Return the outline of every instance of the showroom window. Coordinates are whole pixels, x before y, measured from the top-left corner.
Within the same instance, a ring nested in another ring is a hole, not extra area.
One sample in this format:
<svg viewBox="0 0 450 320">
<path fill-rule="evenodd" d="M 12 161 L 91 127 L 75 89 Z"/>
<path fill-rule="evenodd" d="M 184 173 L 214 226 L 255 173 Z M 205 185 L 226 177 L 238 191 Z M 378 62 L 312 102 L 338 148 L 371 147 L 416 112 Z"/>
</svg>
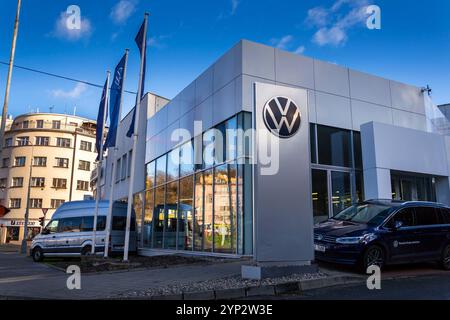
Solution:
<svg viewBox="0 0 450 320">
<path fill-rule="evenodd" d="M 144 220 L 142 230 L 144 247 L 160 248 L 218 253 L 239 254 L 251 254 L 252 250 L 251 166 L 250 162 L 251 136 L 237 136 L 237 129 L 249 129 L 251 125 L 251 113 L 241 113 L 198 136 L 201 143 L 195 143 L 192 139 L 146 165 L 146 188 Z M 200 165 L 195 165 L 194 160 L 197 154 L 202 156 L 199 161 Z M 202 150 L 195 150 L 198 145 Z M 220 141 L 225 142 L 221 146 Z"/>
</svg>

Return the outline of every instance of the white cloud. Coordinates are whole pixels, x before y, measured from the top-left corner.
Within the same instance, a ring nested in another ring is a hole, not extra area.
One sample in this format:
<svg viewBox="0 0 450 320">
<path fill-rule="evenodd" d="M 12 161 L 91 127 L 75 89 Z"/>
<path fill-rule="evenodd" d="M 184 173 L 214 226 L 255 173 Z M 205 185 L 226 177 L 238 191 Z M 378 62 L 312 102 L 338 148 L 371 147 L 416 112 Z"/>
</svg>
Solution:
<svg viewBox="0 0 450 320">
<path fill-rule="evenodd" d="M 92 26 L 90 20 L 82 16 L 81 15 L 81 20 L 80 29 L 69 29 L 67 26 L 67 20 L 69 16 L 66 12 L 62 12 L 55 23 L 55 27 L 53 31 L 50 35 L 58 38 L 70 41 L 75 41 L 79 40 L 83 38 L 89 38 L 92 33 Z"/>
<path fill-rule="evenodd" d="M 166 39 L 167 40 L 169 39 L 173 36 L 169 35 L 161 35 L 157 36 L 154 36 L 148 39 L 147 45 L 150 47 L 153 47 L 159 49 L 163 49 L 167 47 Z"/>
<path fill-rule="evenodd" d="M 271 42 L 276 48 L 284 50 L 287 50 L 290 45 L 294 39 L 295 38 L 291 35 L 286 35 L 280 38 L 275 38 L 271 39 Z"/>
<path fill-rule="evenodd" d="M 231 15 L 234 15 L 235 14 L 240 3 L 240 0 L 231 0 L 231 7 L 232 5 L 231 11 Z"/>
<path fill-rule="evenodd" d="M 135 12 L 137 4 L 137 0 L 121 0 L 117 3 L 115 4 L 111 10 L 110 14 L 110 18 L 117 24 L 122 24 L 126 22 L 131 15 Z"/>
<path fill-rule="evenodd" d="M 361 25 L 363 25 L 368 16 L 365 10 L 368 4 L 368 0 L 337 0 L 331 7 L 325 8 L 320 6 L 308 10 L 308 14 L 305 20 L 306 25 L 318 29 L 313 36 L 312 41 L 320 46 L 328 45 L 337 46 L 344 45 L 348 38 L 348 31 L 352 28 Z M 346 13 L 343 9 L 347 8 Z"/>
<path fill-rule="evenodd" d="M 73 89 L 67 91 L 60 89 L 53 90 L 50 92 L 53 97 L 56 98 L 76 99 L 80 97 L 87 89 L 87 85 L 83 83 L 77 83 Z"/>
<path fill-rule="evenodd" d="M 293 52 L 296 54 L 303 54 L 306 48 L 304 47 L 306 46 L 300 46 Z"/>
</svg>

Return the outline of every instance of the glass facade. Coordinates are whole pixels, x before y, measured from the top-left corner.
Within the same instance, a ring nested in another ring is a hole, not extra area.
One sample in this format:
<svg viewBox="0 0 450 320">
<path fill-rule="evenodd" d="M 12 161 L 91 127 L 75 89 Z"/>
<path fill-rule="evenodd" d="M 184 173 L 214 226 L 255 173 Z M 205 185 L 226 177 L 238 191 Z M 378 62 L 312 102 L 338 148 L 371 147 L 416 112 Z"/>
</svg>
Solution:
<svg viewBox="0 0 450 320">
<path fill-rule="evenodd" d="M 396 200 L 409 201 L 436 201 L 435 186 L 435 180 L 433 177 L 416 174 L 397 172 L 393 171 L 391 174 L 392 198 Z"/>
<path fill-rule="evenodd" d="M 310 138 L 312 170 L 312 192 L 314 223 L 323 221 L 345 209 L 355 202 L 362 201 L 364 197 L 362 165 L 361 142 L 361 138 L 359 132 L 310 123 Z"/>
<path fill-rule="evenodd" d="M 242 112 L 213 128 L 206 131 L 201 137 L 201 143 L 189 141 L 165 154 L 146 165 L 146 184 L 144 210 L 142 218 L 142 247 L 230 254 L 252 254 L 252 229 L 251 170 L 248 138 L 236 134 L 251 128 L 251 113 Z M 198 145 L 202 150 L 195 150 Z"/>
</svg>

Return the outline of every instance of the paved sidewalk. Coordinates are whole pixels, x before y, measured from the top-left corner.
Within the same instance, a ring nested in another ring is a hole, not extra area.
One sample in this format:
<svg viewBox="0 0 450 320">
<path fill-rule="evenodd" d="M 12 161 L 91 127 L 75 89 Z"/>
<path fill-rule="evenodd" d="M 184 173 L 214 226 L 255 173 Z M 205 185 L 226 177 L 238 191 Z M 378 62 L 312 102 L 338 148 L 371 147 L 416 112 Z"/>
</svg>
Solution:
<svg viewBox="0 0 450 320">
<path fill-rule="evenodd" d="M 16 250 L 0 250 L 0 299 L 5 298 L 65 299 L 102 299 L 120 297 L 129 292 L 141 291 L 163 286 L 196 282 L 207 281 L 240 275 L 241 265 L 246 262 L 238 261 L 208 265 L 176 266 L 160 269 L 135 270 L 119 272 L 81 274 L 81 290 L 67 290 L 66 281 L 70 275 L 41 263 L 34 263 L 31 258 L 18 254 Z M 303 290 L 355 283 L 365 284 L 368 275 L 357 274 L 352 269 L 319 263 L 320 271 L 328 276 L 317 280 L 303 282 L 301 286 Z M 388 267 L 381 275 L 384 280 L 409 277 L 436 276 L 448 281 L 449 273 L 429 264 Z"/>
<path fill-rule="evenodd" d="M 0 252 L 0 297 L 17 297 L 51 299 L 102 299 L 118 295 L 127 291 L 142 290 L 157 286 L 208 280 L 232 276 L 240 274 L 241 261 L 201 266 L 181 266 L 162 269 L 154 269 L 92 274 L 81 274 L 81 290 L 68 290 L 66 284 L 67 279 L 69 275 L 40 263 L 34 263 L 30 257 L 25 257 L 13 252 Z"/>
</svg>

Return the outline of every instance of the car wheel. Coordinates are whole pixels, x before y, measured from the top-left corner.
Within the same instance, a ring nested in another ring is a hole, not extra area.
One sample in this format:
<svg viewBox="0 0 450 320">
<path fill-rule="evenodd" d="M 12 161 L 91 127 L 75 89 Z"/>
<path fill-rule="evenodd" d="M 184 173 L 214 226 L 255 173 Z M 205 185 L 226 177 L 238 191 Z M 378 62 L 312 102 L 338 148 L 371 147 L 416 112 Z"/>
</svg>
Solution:
<svg viewBox="0 0 450 320">
<path fill-rule="evenodd" d="M 446 270 L 450 270 L 450 245 L 447 245 L 444 249 L 442 254 L 441 263 L 442 267 Z"/>
<path fill-rule="evenodd" d="M 366 273 L 368 267 L 369 267 L 374 265 L 380 267 L 380 269 L 384 267 L 385 263 L 385 254 L 383 248 L 377 245 L 373 245 L 369 247 L 368 247 L 364 253 L 362 266 L 364 270 L 362 272 Z"/>
<path fill-rule="evenodd" d="M 84 247 L 83 246 L 81 253 L 82 256 L 87 256 L 91 254 L 91 247 L 92 246 L 88 245 Z"/>
<path fill-rule="evenodd" d="M 42 249 L 39 247 L 37 247 L 32 250 L 32 257 L 35 262 L 39 262 L 43 260 L 44 257 Z"/>
</svg>

